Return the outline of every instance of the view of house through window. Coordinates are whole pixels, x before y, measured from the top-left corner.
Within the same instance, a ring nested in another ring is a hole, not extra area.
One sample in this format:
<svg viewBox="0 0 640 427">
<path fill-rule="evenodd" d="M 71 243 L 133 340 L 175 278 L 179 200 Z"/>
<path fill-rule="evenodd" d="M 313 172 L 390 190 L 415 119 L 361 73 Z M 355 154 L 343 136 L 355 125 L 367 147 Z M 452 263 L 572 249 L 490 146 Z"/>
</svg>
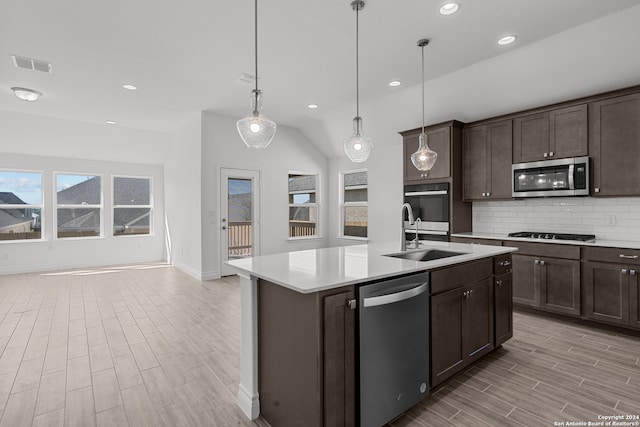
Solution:
<svg viewBox="0 0 640 427">
<path fill-rule="evenodd" d="M 42 187 L 42 173 L 5 171 L 0 170 L 0 241 L 9 240 L 40 239 L 42 235 L 41 229 L 42 219 L 41 220 L 43 198 Z"/>
<path fill-rule="evenodd" d="M 355 237 L 366 238 L 368 235 L 368 191 L 367 170 L 347 172 L 341 173 L 341 213 L 342 237 Z"/>
<path fill-rule="evenodd" d="M 317 174 L 296 174 L 290 173 L 288 179 L 289 207 L 289 238 L 304 237 L 314 237 L 318 236 L 318 227 L 317 223 L 318 217 L 317 188 Z"/>
<path fill-rule="evenodd" d="M 101 176 L 94 176 L 63 174 L 56 174 L 56 193 L 57 229 L 57 238 L 102 236 L 102 197 Z"/>
<path fill-rule="evenodd" d="M 151 195 L 151 180 L 147 178 L 123 177 L 114 176 L 113 181 L 113 236 L 139 234 L 151 234 L 151 216 L 152 212 Z"/>
</svg>

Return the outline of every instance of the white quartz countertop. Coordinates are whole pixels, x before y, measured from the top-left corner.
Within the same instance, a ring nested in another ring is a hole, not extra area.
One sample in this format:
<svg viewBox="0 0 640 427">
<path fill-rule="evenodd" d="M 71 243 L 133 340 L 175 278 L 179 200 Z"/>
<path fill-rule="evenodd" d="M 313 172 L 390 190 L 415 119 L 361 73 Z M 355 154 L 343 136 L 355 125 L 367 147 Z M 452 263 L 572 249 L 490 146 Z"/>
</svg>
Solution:
<svg viewBox="0 0 640 427">
<path fill-rule="evenodd" d="M 422 241 L 423 245 L 419 250 L 432 249 L 459 252 L 464 254 L 431 261 L 413 261 L 383 255 L 400 253 L 398 243 L 360 245 L 306 250 L 233 260 L 226 263 L 242 273 L 257 277 L 301 293 L 310 293 L 337 288 L 343 286 L 396 276 L 408 273 L 423 271 L 507 253 L 517 250 L 509 247 L 443 242 Z"/>
<path fill-rule="evenodd" d="M 509 241 L 518 241 L 540 243 L 563 244 L 600 247 L 607 247 L 629 249 L 640 249 L 640 242 L 636 241 L 626 241 L 616 240 L 598 239 L 594 242 L 589 242 L 543 239 L 513 237 L 509 237 L 507 233 L 468 232 L 463 233 L 458 233 L 450 235 L 453 237 L 489 239 Z"/>
</svg>

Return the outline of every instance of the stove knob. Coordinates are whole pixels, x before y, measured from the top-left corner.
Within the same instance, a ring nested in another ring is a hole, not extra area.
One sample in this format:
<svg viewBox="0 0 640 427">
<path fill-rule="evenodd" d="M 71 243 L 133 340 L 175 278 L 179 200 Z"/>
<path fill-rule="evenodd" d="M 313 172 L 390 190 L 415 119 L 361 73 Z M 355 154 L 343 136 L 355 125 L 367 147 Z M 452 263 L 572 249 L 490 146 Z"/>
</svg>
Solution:
<svg viewBox="0 0 640 427">
<path fill-rule="evenodd" d="M 546 234 L 545 237 L 547 239 L 551 239 L 552 237 L 552 235 L 548 234 Z"/>
</svg>

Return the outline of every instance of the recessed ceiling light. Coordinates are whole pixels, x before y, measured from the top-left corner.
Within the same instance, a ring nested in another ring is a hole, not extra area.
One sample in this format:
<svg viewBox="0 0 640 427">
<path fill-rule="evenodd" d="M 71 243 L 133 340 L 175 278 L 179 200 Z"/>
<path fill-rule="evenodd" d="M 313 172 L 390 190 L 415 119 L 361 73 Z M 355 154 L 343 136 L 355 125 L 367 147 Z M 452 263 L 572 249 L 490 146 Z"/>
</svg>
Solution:
<svg viewBox="0 0 640 427">
<path fill-rule="evenodd" d="M 31 89 L 19 87 L 13 87 L 11 88 L 14 93 L 16 97 L 24 101 L 33 102 L 38 100 L 42 93 Z"/>
<path fill-rule="evenodd" d="M 135 85 L 131 84 L 122 84 L 123 88 L 127 90 L 133 91 L 137 90 L 137 87 Z"/>
<path fill-rule="evenodd" d="M 397 87 L 403 84 L 402 83 L 402 82 L 398 80 L 393 80 L 388 83 L 389 86 L 393 87 Z"/>
<path fill-rule="evenodd" d="M 111 125 L 115 125 L 116 123 L 116 121 L 109 120 L 105 122 L 107 123 L 105 124 Z"/>
<path fill-rule="evenodd" d="M 517 38 L 517 36 L 513 35 L 507 35 L 502 37 L 498 40 L 498 44 L 501 45 L 507 45 L 513 43 Z"/>
<path fill-rule="evenodd" d="M 309 104 L 307 107 L 310 109 L 317 109 L 318 107 L 318 105 L 316 104 Z"/>
<path fill-rule="evenodd" d="M 451 15 L 455 13 L 459 10 L 460 6 L 458 3 L 447 3 L 443 5 L 442 5 L 440 9 L 440 14 L 445 15 Z"/>
</svg>

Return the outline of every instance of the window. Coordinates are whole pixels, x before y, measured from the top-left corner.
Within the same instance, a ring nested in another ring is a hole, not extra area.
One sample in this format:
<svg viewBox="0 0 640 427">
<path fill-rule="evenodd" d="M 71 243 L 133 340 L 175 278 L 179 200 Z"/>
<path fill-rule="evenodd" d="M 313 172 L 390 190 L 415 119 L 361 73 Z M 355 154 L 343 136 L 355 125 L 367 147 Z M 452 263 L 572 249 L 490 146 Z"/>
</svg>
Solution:
<svg viewBox="0 0 640 427">
<path fill-rule="evenodd" d="M 341 232 L 340 237 L 361 238 L 368 238 L 368 182 L 366 169 L 358 171 L 342 172 L 340 175 L 340 205 Z"/>
<path fill-rule="evenodd" d="M 151 178 L 121 177 L 113 177 L 113 236 L 151 234 L 151 217 L 152 213 L 151 192 Z"/>
<path fill-rule="evenodd" d="M 43 199 L 42 186 L 42 174 L 35 172 L 5 171 L 0 170 L 0 241 L 15 240 L 40 239 L 42 235 L 41 230 L 42 219 L 41 219 Z"/>
<path fill-rule="evenodd" d="M 292 238 L 318 237 L 318 226 L 317 222 L 318 216 L 317 189 L 317 174 L 298 174 L 290 173 L 288 180 L 289 206 L 289 237 Z"/>
<path fill-rule="evenodd" d="M 95 176 L 64 174 L 56 174 L 56 190 L 57 238 L 102 236 L 102 197 L 101 176 Z"/>
</svg>

